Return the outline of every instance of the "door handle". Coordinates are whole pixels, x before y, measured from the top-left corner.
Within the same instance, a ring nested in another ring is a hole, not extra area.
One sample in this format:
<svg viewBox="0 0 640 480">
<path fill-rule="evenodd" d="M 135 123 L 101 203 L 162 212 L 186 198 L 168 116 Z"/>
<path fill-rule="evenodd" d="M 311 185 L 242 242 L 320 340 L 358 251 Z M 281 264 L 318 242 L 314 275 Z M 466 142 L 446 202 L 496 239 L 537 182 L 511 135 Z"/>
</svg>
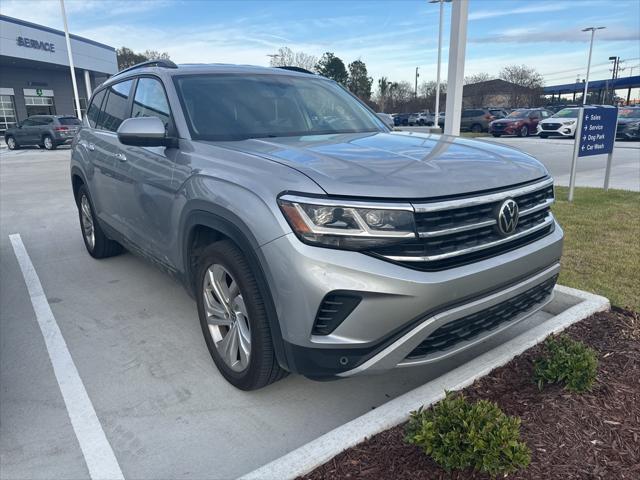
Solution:
<svg viewBox="0 0 640 480">
<path fill-rule="evenodd" d="M 118 160 L 122 162 L 126 162 L 127 160 L 127 158 L 125 154 L 121 153 L 116 153 L 115 156 Z"/>
<path fill-rule="evenodd" d="M 95 150 L 95 144 L 91 143 L 89 143 L 86 145 L 88 150 L 93 151 Z"/>
</svg>

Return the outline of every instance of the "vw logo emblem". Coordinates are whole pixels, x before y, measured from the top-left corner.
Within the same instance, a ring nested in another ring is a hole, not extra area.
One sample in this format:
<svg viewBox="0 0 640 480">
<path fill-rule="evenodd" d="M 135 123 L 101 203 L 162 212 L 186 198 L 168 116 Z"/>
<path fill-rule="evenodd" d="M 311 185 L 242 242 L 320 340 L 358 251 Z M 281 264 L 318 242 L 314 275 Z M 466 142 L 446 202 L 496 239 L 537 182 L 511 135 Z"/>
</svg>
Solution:
<svg viewBox="0 0 640 480">
<path fill-rule="evenodd" d="M 517 226 L 519 217 L 519 211 L 518 204 L 512 199 L 507 199 L 498 207 L 497 224 L 499 232 L 503 235 L 509 235 L 514 232 Z"/>
</svg>

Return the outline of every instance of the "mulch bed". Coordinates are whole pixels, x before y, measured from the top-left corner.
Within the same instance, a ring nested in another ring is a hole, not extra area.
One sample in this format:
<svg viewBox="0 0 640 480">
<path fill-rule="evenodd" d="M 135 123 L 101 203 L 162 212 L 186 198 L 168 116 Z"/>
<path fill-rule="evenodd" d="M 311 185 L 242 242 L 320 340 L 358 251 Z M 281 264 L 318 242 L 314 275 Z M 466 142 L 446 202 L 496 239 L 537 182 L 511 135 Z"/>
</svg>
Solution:
<svg viewBox="0 0 640 480">
<path fill-rule="evenodd" d="M 508 477 L 512 479 L 640 479 L 640 319 L 637 313 L 619 309 L 598 313 L 570 327 L 564 332 L 598 351 L 599 363 L 597 382 L 591 393 L 571 395 L 559 386 L 547 386 L 540 392 L 533 381 L 533 362 L 541 350 L 536 346 L 462 391 L 469 400 L 486 399 L 496 402 L 507 414 L 522 417 L 521 436 L 531 449 L 532 459 L 528 468 Z M 311 480 L 328 479 L 483 479 L 489 477 L 472 471 L 448 473 L 439 467 L 417 447 L 404 443 L 404 424 L 377 435 L 346 451 L 302 478 Z"/>
</svg>

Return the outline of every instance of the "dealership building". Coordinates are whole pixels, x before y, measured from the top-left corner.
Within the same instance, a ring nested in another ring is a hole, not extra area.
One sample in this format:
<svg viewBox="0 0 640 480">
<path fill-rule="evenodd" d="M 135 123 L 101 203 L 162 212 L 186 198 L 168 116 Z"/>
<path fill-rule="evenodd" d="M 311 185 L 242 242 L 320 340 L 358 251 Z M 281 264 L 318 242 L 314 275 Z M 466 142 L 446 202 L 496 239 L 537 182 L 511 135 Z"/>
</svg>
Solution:
<svg viewBox="0 0 640 480">
<path fill-rule="evenodd" d="M 51 114 L 76 115 L 72 82 L 64 32 L 0 14 L 0 132 L 33 115 Z M 70 34 L 70 40 L 81 108 L 83 115 L 91 90 L 117 71 L 116 52 L 114 48 L 83 37 Z"/>
</svg>

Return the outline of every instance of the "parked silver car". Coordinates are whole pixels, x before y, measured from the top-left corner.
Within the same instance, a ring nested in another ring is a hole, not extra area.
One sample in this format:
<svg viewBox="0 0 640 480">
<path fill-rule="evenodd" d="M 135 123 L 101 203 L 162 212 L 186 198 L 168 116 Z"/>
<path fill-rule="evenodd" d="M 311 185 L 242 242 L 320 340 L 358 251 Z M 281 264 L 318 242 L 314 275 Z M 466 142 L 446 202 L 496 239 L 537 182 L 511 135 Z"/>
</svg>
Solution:
<svg viewBox="0 0 640 480">
<path fill-rule="evenodd" d="M 340 377 L 437 362 L 471 346 L 533 314 L 550 300 L 559 270 L 563 234 L 550 209 L 554 199 L 553 182 L 545 168 L 532 157 L 511 148 L 459 138 L 390 131 L 374 112 L 336 83 L 319 76 L 280 69 L 229 65 L 175 65 L 164 60 L 127 69 L 96 88 L 88 110 L 88 126 L 81 129 L 72 147 L 71 175 L 85 247 L 95 259 L 118 254 L 124 247 L 143 256 L 182 281 L 196 301 L 206 344 L 219 371 L 233 385 L 246 390 L 262 387 L 293 371 L 314 378 Z"/>
</svg>

